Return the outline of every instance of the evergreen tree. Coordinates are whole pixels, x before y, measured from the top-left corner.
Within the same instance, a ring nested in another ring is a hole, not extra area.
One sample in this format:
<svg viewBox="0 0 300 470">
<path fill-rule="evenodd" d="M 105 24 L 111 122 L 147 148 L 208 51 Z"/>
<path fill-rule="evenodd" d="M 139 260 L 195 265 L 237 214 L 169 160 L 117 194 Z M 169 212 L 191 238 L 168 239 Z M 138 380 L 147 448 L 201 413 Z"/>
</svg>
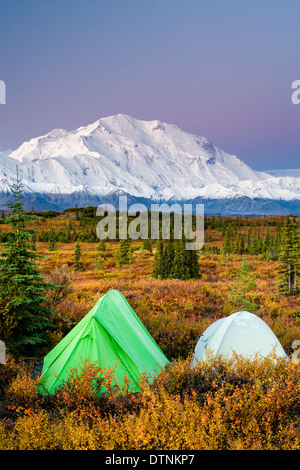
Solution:
<svg viewBox="0 0 300 470">
<path fill-rule="evenodd" d="M 145 239 L 143 242 L 143 250 L 146 250 L 150 252 L 151 254 L 152 252 L 152 241 L 149 239 Z"/>
<path fill-rule="evenodd" d="M 32 250 L 35 251 L 36 251 L 36 231 L 34 230 L 29 230 L 29 231 L 31 234 L 31 238 Z"/>
<path fill-rule="evenodd" d="M 164 278 L 169 278 L 171 277 L 172 269 L 174 258 L 175 251 L 173 233 L 171 233 L 171 237 L 168 241 L 165 247 L 164 252 L 164 265 L 163 269 L 164 273 Z"/>
<path fill-rule="evenodd" d="M 252 227 L 249 227 L 247 234 L 246 245 L 246 253 L 250 253 L 251 252 L 252 240 Z"/>
<path fill-rule="evenodd" d="M 270 250 L 272 242 L 272 240 L 270 232 L 269 225 L 267 225 L 265 235 L 263 242 L 263 250 L 267 252 Z"/>
<path fill-rule="evenodd" d="M 226 255 L 226 256 L 228 260 L 228 256 L 232 251 L 232 246 L 230 233 L 229 229 L 226 229 L 223 243 L 222 248 L 222 253 Z"/>
<path fill-rule="evenodd" d="M 275 236 L 274 249 L 278 251 L 278 253 L 281 249 L 282 234 L 282 230 L 280 226 L 281 225 L 277 225 L 275 231 Z"/>
<path fill-rule="evenodd" d="M 69 218 L 66 228 L 66 232 L 65 237 L 66 243 L 70 243 L 71 239 L 71 233 L 72 225 L 70 220 Z"/>
<path fill-rule="evenodd" d="M 55 232 L 52 226 L 50 233 L 49 239 L 49 243 L 48 250 L 51 251 L 56 251 L 57 249 L 56 239 Z"/>
<path fill-rule="evenodd" d="M 184 253 L 185 278 L 186 279 L 195 279 L 200 277 L 200 274 L 198 252 L 197 250 L 185 250 Z"/>
<path fill-rule="evenodd" d="M 238 232 L 236 238 L 235 245 L 233 251 L 236 254 L 240 254 L 241 252 L 241 250 L 242 236 L 240 232 Z"/>
<path fill-rule="evenodd" d="M 246 249 L 245 244 L 245 242 L 243 234 L 241 234 L 240 249 L 239 253 L 241 254 L 245 254 Z"/>
<path fill-rule="evenodd" d="M 95 269 L 102 270 L 103 270 L 104 266 L 104 260 L 102 256 L 100 255 L 95 266 Z"/>
<path fill-rule="evenodd" d="M 199 266 L 199 254 L 197 250 L 186 250 L 185 246 L 186 240 L 184 236 L 180 239 L 174 240 L 172 235 L 169 240 L 164 243 L 160 236 L 156 244 L 156 250 L 153 262 L 152 273 L 154 277 L 161 279 L 171 278 L 176 279 L 183 279 L 185 280 L 200 277 Z"/>
<path fill-rule="evenodd" d="M 106 249 L 106 245 L 105 240 L 101 239 L 100 238 L 98 245 L 96 249 L 98 250 L 96 251 L 105 251 Z"/>
<path fill-rule="evenodd" d="M 250 243 L 249 249 L 249 253 L 252 254 L 259 254 L 261 250 L 261 242 L 259 234 L 257 227 L 256 227 L 255 231 Z"/>
<path fill-rule="evenodd" d="M 300 271 L 300 239 L 299 234 L 295 220 L 292 220 L 288 214 L 286 217 L 284 226 L 282 230 L 280 261 L 279 273 L 280 275 L 280 292 L 284 294 L 296 294 L 298 291 L 298 286 Z"/>
<path fill-rule="evenodd" d="M 159 237 L 156 242 L 156 247 L 153 261 L 152 270 L 152 275 L 156 278 L 160 279 L 164 279 L 164 268 L 165 264 L 164 257 L 164 243 L 162 239 L 162 234 L 160 230 Z"/>
<path fill-rule="evenodd" d="M 182 279 L 184 273 L 183 252 L 184 248 L 183 247 L 183 243 L 181 239 L 179 239 L 175 241 L 174 251 L 174 255 L 172 263 L 171 271 L 170 273 L 172 278 L 177 279 Z"/>
<path fill-rule="evenodd" d="M 244 258 L 240 267 L 239 273 L 233 283 L 231 284 L 229 294 L 229 302 L 233 304 L 237 310 L 245 310 L 249 311 L 253 313 L 256 309 L 255 301 L 255 297 L 252 292 L 255 290 L 256 286 L 254 275 L 250 274 L 250 269 L 248 261 Z"/>
<path fill-rule="evenodd" d="M 47 290 L 56 287 L 42 278 L 41 273 L 37 265 L 38 254 L 34 250 L 34 243 L 32 243 L 33 232 L 26 228 L 32 216 L 24 213 L 21 200 L 22 188 L 17 171 L 17 181 L 12 187 L 14 202 L 8 204 L 12 214 L 6 219 L 10 227 L 7 240 L 3 245 L 3 249 L 0 256 L 1 260 L 0 273 L 0 293 L 1 303 L 5 304 L 6 312 L 10 319 L 10 324 L 14 325 L 7 338 L 3 338 L 13 354 L 20 355 L 33 355 L 38 347 L 45 346 L 48 340 L 47 334 L 53 326 L 50 321 L 51 310 L 45 307 L 45 297 Z M 4 320 L 0 318 L 0 323 Z"/>
<path fill-rule="evenodd" d="M 119 247 L 115 256 L 115 260 L 118 267 L 128 264 L 132 263 L 132 249 L 131 247 L 129 238 L 125 238 L 127 239 L 121 239 L 119 243 Z"/>
<path fill-rule="evenodd" d="M 73 257 L 73 265 L 75 270 L 78 271 L 82 270 L 83 268 L 82 257 L 81 248 L 79 242 L 79 240 L 77 240 Z"/>
<path fill-rule="evenodd" d="M 40 242 L 44 242 L 46 237 L 45 234 L 45 232 L 43 228 L 39 234 L 39 237 L 38 238 Z"/>
<path fill-rule="evenodd" d="M 292 235 L 293 247 L 293 266 L 294 270 L 293 283 L 293 291 L 295 294 L 299 292 L 299 287 L 298 287 L 300 279 L 300 237 L 296 222 L 294 219 L 294 226 Z"/>
</svg>

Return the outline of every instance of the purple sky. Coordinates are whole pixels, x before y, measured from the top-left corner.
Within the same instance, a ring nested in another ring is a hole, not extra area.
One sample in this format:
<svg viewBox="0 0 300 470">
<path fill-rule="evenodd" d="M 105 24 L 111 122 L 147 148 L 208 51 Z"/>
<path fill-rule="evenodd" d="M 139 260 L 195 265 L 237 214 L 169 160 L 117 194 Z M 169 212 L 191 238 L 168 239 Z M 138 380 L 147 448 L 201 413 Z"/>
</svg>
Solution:
<svg viewBox="0 0 300 470">
<path fill-rule="evenodd" d="M 300 0 L 150 0 L 0 0 L 0 79 L 5 81 L 7 89 L 7 105 L 0 105 L 0 150 L 17 147 L 24 141 L 61 127 L 70 130 L 112 114 L 125 113 L 144 120 L 156 119 L 178 125 L 185 131 L 205 136 L 222 149 L 237 156 L 255 169 L 300 168 L 300 105 L 293 105 L 291 83 L 300 79 Z"/>
</svg>

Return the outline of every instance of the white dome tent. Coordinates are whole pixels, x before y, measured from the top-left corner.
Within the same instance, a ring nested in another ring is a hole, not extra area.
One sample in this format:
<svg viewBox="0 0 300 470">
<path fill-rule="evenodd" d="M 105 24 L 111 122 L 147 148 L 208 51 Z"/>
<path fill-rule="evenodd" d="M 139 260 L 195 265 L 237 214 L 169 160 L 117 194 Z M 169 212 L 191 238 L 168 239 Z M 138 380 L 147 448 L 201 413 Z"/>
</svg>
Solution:
<svg viewBox="0 0 300 470">
<path fill-rule="evenodd" d="M 248 358 L 254 358 L 255 354 L 258 357 L 265 357 L 273 353 L 277 356 L 275 357 L 289 359 L 277 338 L 267 324 L 256 315 L 246 311 L 240 311 L 216 321 L 206 329 L 199 339 L 194 351 L 194 354 L 191 365 L 195 366 L 198 361 L 205 360 L 207 357 L 206 351 L 210 351 L 213 356 L 221 355 L 225 358 L 231 358 L 234 351 L 238 355 Z"/>
</svg>

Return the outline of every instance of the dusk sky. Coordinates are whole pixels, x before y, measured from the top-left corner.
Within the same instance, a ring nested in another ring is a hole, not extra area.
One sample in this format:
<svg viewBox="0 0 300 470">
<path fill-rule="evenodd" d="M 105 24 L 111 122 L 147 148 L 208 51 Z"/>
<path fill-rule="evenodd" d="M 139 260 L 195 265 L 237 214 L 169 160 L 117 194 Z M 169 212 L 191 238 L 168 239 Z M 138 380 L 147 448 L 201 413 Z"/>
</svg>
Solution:
<svg viewBox="0 0 300 470">
<path fill-rule="evenodd" d="M 292 103 L 292 82 L 300 79 L 300 0 L 37 0 L 0 0 L 0 79 L 6 83 L 6 105 L 0 105 L 0 150 L 15 149 L 24 141 L 47 133 L 55 128 L 75 129 L 109 115 L 124 113 L 143 120 L 157 119 L 177 125 L 185 131 L 206 137 L 226 152 L 236 155 L 254 169 L 300 168 L 300 106 Z"/>
</svg>

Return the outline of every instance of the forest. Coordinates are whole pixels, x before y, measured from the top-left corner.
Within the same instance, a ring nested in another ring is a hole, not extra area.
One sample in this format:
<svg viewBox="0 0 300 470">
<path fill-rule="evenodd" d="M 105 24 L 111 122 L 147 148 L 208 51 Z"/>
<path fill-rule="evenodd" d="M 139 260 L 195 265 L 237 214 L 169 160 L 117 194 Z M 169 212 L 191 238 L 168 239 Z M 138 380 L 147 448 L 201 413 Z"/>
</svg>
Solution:
<svg viewBox="0 0 300 470">
<path fill-rule="evenodd" d="M 16 185 L 14 200 L 7 211 L 3 211 L 0 220 L 1 265 L 0 270 L 0 338 L 6 344 L 6 360 L 0 367 L 0 450 L 11 450 L 300 450 L 300 375 L 298 361 L 274 361 L 270 358 L 249 360 L 238 356 L 231 360 L 221 357 L 212 357 L 191 370 L 190 362 L 197 341 L 206 328 L 215 321 L 237 311 L 246 310 L 259 316 L 274 332 L 289 357 L 297 358 L 296 342 L 300 340 L 300 219 L 292 215 L 284 217 L 205 216 L 205 242 L 200 251 L 187 253 L 179 240 L 130 240 L 99 240 L 96 231 L 97 219 L 95 207 L 76 207 L 63 211 L 23 212 L 20 187 Z M 139 393 L 132 393 L 116 385 L 112 370 L 104 370 L 98 364 L 84 363 L 80 371 L 70 371 L 70 377 L 54 395 L 41 394 L 38 389 L 43 358 L 91 309 L 100 297 L 115 288 L 123 294 L 172 365 L 164 369 L 151 386 L 143 376 Z M 108 393 L 99 395 L 95 385 L 104 382 Z"/>
</svg>

